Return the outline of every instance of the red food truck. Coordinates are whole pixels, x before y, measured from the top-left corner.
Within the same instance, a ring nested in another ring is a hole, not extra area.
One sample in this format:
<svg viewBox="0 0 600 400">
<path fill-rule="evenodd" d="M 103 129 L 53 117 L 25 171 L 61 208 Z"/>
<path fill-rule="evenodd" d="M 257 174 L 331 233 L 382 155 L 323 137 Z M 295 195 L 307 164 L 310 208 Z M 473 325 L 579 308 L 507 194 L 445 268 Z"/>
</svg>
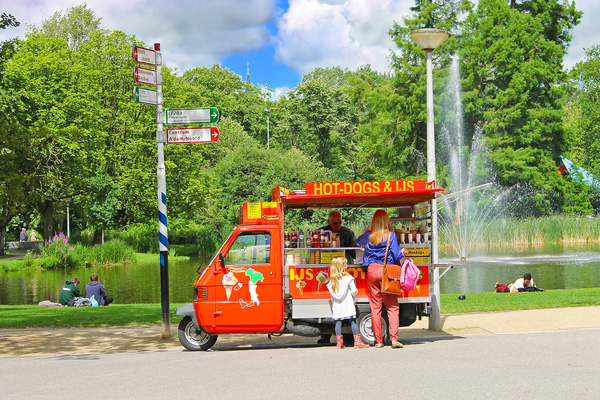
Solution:
<svg viewBox="0 0 600 400">
<path fill-rule="evenodd" d="M 330 209 L 341 210 L 353 208 L 388 209 L 401 246 L 406 248 L 421 272 L 416 289 L 398 296 L 400 326 L 409 326 L 418 318 L 431 313 L 431 280 L 433 268 L 431 254 L 430 215 L 432 201 L 442 189 L 435 187 L 435 183 L 418 180 L 398 181 L 338 182 L 305 183 L 305 189 L 290 192 L 278 186 L 272 190 L 272 202 L 244 203 L 239 210 L 239 223 L 206 267 L 201 266 L 193 290 L 193 302 L 177 308 L 176 315 L 185 315 L 178 327 L 179 341 L 188 350 L 206 350 L 213 346 L 219 334 L 238 333 L 257 333 L 280 334 L 287 332 L 299 335 L 319 337 L 332 334 L 334 326 L 327 287 L 329 261 L 336 256 L 345 256 L 349 259 L 348 272 L 355 277 L 358 290 L 356 300 L 358 325 L 363 341 L 374 344 L 374 337 L 371 328 L 371 318 L 366 289 L 366 274 L 362 268 L 362 247 L 336 247 L 337 243 L 331 238 L 307 245 L 306 241 L 296 241 L 291 246 L 285 232 L 292 229 L 285 224 L 286 211 L 296 209 Z M 385 312 L 383 332 L 387 332 Z"/>
</svg>

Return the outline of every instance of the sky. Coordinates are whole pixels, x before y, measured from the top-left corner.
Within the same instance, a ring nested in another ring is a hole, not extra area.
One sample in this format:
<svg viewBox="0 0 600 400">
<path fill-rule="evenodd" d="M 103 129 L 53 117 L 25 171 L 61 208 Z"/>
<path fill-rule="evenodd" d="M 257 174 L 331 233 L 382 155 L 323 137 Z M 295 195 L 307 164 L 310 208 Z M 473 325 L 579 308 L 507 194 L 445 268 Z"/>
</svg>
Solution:
<svg viewBox="0 0 600 400">
<path fill-rule="evenodd" d="M 297 86 L 303 74 L 315 68 L 339 66 L 352 70 L 369 63 L 373 69 L 382 72 L 389 71 L 387 60 L 395 46 L 388 33 L 394 23 L 409 15 L 415 0 L 140 0 L 84 0 L 88 8 L 93 10 L 103 29 L 123 31 L 148 44 L 160 43 L 164 64 L 181 72 L 199 66 L 211 67 L 215 62 L 245 78 L 248 67 L 252 84 L 269 87 L 274 90 L 274 98 Z M 83 0 L 0 0 L 0 12 L 11 14 L 21 23 L 20 27 L 0 30 L 0 41 L 17 36 L 23 38 L 28 25 L 41 26 L 42 21 L 49 18 L 57 11 L 65 12 L 69 7 L 83 4 Z M 585 50 L 594 45 L 600 45 L 600 31 L 593 21 L 600 21 L 600 0 L 576 0 L 577 9 L 584 11 L 582 21 L 572 32 L 573 38 L 565 60 L 565 67 L 570 68 L 585 58 Z"/>
</svg>

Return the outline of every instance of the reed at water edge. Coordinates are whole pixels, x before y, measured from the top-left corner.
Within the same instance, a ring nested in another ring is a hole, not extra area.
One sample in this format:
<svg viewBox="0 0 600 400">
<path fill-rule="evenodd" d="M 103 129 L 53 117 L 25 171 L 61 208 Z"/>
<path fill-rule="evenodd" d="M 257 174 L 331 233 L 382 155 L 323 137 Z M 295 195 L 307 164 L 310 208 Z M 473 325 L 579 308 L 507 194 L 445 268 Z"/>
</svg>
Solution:
<svg viewBox="0 0 600 400">
<path fill-rule="evenodd" d="M 476 239 L 475 247 L 514 245 L 538 245 L 600 242 L 600 217 L 579 217 L 559 215 L 555 216 L 523 219 L 511 218 L 498 218 L 486 224 L 486 229 Z M 440 234 L 440 246 L 450 245 L 447 238 Z"/>
</svg>

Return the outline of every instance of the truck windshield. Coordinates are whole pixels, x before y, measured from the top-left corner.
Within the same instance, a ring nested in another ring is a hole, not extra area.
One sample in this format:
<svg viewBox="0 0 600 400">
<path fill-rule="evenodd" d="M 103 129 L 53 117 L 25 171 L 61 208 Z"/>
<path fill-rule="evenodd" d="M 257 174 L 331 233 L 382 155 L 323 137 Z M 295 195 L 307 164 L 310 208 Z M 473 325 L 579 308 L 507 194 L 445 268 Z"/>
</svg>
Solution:
<svg viewBox="0 0 600 400">
<path fill-rule="evenodd" d="M 235 265 L 268 264 L 270 259 L 270 245 L 271 237 L 269 232 L 250 232 L 246 233 L 242 233 L 238 236 L 225 256 L 225 265 Z"/>
</svg>

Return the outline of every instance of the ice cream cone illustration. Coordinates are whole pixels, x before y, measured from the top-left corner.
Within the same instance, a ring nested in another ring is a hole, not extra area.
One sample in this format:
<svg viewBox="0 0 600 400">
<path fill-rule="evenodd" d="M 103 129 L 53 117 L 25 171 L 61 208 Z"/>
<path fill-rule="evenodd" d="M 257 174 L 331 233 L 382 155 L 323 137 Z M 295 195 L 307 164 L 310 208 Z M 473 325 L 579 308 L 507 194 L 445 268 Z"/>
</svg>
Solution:
<svg viewBox="0 0 600 400">
<path fill-rule="evenodd" d="M 304 281 L 300 280 L 301 281 L 297 281 L 296 286 L 299 290 L 301 295 L 303 296 L 303 290 L 306 285 L 306 283 Z"/>
<path fill-rule="evenodd" d="M 320 290 L 323 284 L 328 284 L 330 280 L 328 277 L 327 273 L 323 271 L 321 271 L 317 274 L 316 279 L 318 282 L 318 287 L 317 291 L 321 291 Z"/>
<path fill-rule="evenodd" d="M 238 283 L 238 280 L 233 273 L 234 272 L 229 272 L 223 276 L 222 283 L 225 289 L 226 293 L 227 300 L 229 301 L 233 290 L 235 285 Z"/>
</svg>

